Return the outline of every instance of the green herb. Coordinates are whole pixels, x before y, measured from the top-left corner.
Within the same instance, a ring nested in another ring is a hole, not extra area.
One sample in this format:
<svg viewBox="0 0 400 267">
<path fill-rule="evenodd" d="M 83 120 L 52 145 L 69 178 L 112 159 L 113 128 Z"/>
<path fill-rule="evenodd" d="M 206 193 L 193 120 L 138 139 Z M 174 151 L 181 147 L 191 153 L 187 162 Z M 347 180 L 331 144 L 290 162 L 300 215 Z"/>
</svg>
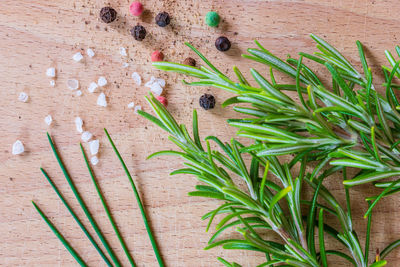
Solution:
<svg viewBox="0 0 400 267">
<path fill-rule="evenodd" d="M 106 250 L 116 266 L 121 266 L 120 262 L 108 244 L 96 222 L 90 213 L 84 201 L 80 195 L 63 163 L 59 154 L 49 134 L 47 134 L 50 145 L 57 160 L 63 172 L 65 177 L 80 205 Z M 104 129 L 106 134 L 126 173 L 130 182 L 140 208 L 147 231 L 152 244 L 158 262 L 160 266 L 164 266 L 160 253 L 158 249 L 152 232 L 142 203 L 131 175 L 119 152 L 113 142 L 106 129 Z M 82 145 L 80 145 L 81 150 L 90 175 L 108 218 L 132 267 L 135 266 L 134 261 L 114 220 L 103 196 L 99 186 L 95 178 L 93 171 L 90 166 Z M 70 206 L 57 187 L 45 171 L 41 168 L 42 172 L 54 190 L 80 227 L 108 266 L 113 266 L 86 228 L 74 211 Z M 52 223 L 34 202 L 32 201 L 33 205 L 44 220 L 66 248 L 81 266 L 87 266 L 86 264 L 78 254 L 65 239 Z"/>
<path fill-rule="evenodd" d="M 385 96 L 380 95 L 373 84 L 372 72 L 368 66 L 361 43 L 356 42 L 364 72 L 363 76 L 332 45 L 312 34 L 319 51 L 313 55 L 301 52 L 299 59 L 289 58 L 284 62 L 256 42 L 258 49 L 247 49 L 249 54 L 242 57 L 270 66 L 272 84 L 253 68 L 250 72 L 258 86 L 251 86 L 238 68 L 233 67 L 239 82 L 235 82 L 216 68 L 193 46 L 187 44 L 207 65 L 199 68 L 168 62 L 156 62 L 152 64 L 162 70 L 181 73 L 200 79 L 186 84 L 197 86 L 212 86 L 237 94 L 222 105 L 240 104 L 233 109 L 247 116 L 243 119 L 229 119 L 228 124 L 239 129 L 237 135 L 252 140 L 253 144 L 246 147 L 233 138 L 230 143 L 224 143 L 216 137 L 206 137 L 207 149 L 203 149 L 198 136 L 197 115 L 194 111 L 193 138 L 189 134 L 184 125 L 179 125 L 168 111 L 151 95 L 147 99 L 157 117 L 144 112 L 138 112 L 170 134 L 169 139 L 183 151 L 163 151 L 154 153 L 151 157 L 161 155 L 173 155 L 183 157 L 186 167 L 170 174 L 186 173 L 194 175 L 207 185 L 197 186 L 197 191 L 188 194 L 225 200 L 221 206 L 205 215 L 203 219 L 210 219 L 210 224 L 217 214 L 225 214 L 217 226 L 217 236 L 227 229 L 242 224 L 237 230 L 244 239 L 226 239 L 215 242 L 216 236 L 212 237 L 206 249 L 220 245 L 227 249 L 247 249 L 261 252 L 271 256 L 273 263 L 265 262 L 259 266 L 273 265 L 278 262 L 296 266 L 327 266 L 327 255 L 339 256 L 357 266 L 368 266 L 369 260 L 368 256 L 372 209 L 381 198 L 399 191 L 398 180 L 390 183 L 380 182 L 375 185 L 385 190 L 371 204 L 366 214 L 369 220 L 364 251 L 352 226 L 349 187 L 393 177 L 400 174 L 399 138 L 400 120 L 398 101 L 392 89 L 400 87 L 393 84 L 393 77 L 399 75 L 399 64 L 391 62 L 392 69 L 386 67 Z M 346 195 L 346 209 L 342 208 L 336 199 L 323 184 L 323 180 L 339 170 L 343 170 L 343 182 Z M 317 233 L 320 242 L 324 242 L 323 234 L 328 233 L 347 248 L 350 255 L 334 250 L 325 250 L 324 243 L 320 244 L 320 251 L 316 253 L 314 226 L 321 228 Z M 332 79 L 332 85 L 323 84 L 313 70 L 304 64 L 305 59 L 319 63 L 328 70 Z M 322 209 L 333 214 L 340 223 L 340 228 L 336 229 L 324 223 Z M 316 190 L 311 201 L 300 198 L 304 182 Z M 293 78 L 294 84 L 279 84 L 274 76 L 274 70 Z M 279 181 L 278 185 L 259 175 L 265 166 Z M 275 242 L 258 233 L 272 230 L 282 238 L 280 243 Z M 238 187 L 229 173 L 247 183 L 245 191 Z M 306 228 L 304 229 L 303 205 L 310 205 Z M 294 154 L 293 160 L 282 164 L 278 156 Z M 358 168 L 360 172 L 349 179 L 346 168 Z M 301 104 L 293 100 L 286 92 L 297 91 Z M 248 168 L 241 154 L 250 154 L 252 161 Z M 305 171 L 305 166 L 312 162 L 317 165 L 311 173 Z M 210 150 L 209 141 L 215 141 L 221 150 Z M 387 262 L 378 259 L 370 266 L 382 266 Z M 388 252 L 400 245 L 400 242 L 395 242 L 384 251 Z M 288 215 L 281 207 L 280 202 L 286 202 L 289 208 Z M 317 202 L 321 198 L 327 203 L 328 208 Z M 301 170 L 299 174 L 292 169 L 299 164 Z M 219 260 L 227 266 L 234 266 L 225 260 Z M 320 211 L 317 221 L 316 216 L 318 207 Z M 230 223 L 234 218 L 238 220 Z"/>
<path fill-rule="evenodd" d="M 48 218 L 37 205 L 33 200 L 32 203 L 35 208 L 39 214 L 46 223 L 54 233 L 64 246 L 71 254 L 75 259 L 80 266 L 87 266 L 86 264 L 79 255 L 62 235 Z"/>
</svg>

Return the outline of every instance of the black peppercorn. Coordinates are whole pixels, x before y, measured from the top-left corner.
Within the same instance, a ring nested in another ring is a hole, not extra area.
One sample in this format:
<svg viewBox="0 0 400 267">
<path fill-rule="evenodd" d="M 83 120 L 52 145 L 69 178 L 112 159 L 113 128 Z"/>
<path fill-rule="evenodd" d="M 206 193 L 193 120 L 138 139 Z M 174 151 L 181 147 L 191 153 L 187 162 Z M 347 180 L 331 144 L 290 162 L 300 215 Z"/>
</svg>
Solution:
<svg viewBox="0 0 400 267">
<path fill-rule="evenodd" d="M 199 100 L 199 103 L 202 108 L 206 110 L 213 109 L 215 106 L 215 99 L 213 95 L 209 94 L 205 94 L 201 96 Z"/>
<path fill-rule="evenodd" d="M 186 65 L 192 66 L 194 67 L 196 66 L 196 62 L 195 59 L 191 58 L 192 57 L 188 57 L 184 60 L 183 64 Z"/>
<path fill-rule="evenodd" d="M 217 38 L 215 42 L 215 44 L 216 48 L 220 51 L 228 51 L 231 47 L 231 43 L 228 38 L 227 38 L 223 36 Z"/>
<path fill-rule="evenodd" d="M 138 41 L 142 41 L 146 36 L 146 29 L 142 26 L 138 24 L 133 28 L 130 30 L 131 34 L 134 38 L 134 39 Z"/>
<path fill-rule="evenodd" d="M 116 10 L 111 7 L 103 7 L 100 11 L 100 17 L 102 21 L 106 23 L 110 23 L 114 21 L 116 19 L 117 15 L 117 14 Z"/>
<path fill-rule="evenodd" d="M 157 25 L 161 27 L 164 27 L 170 24 L 170 17 L 168 13 L 166 12 L 161 12 L 156 16 L 155 20 Z"/>
</svg>

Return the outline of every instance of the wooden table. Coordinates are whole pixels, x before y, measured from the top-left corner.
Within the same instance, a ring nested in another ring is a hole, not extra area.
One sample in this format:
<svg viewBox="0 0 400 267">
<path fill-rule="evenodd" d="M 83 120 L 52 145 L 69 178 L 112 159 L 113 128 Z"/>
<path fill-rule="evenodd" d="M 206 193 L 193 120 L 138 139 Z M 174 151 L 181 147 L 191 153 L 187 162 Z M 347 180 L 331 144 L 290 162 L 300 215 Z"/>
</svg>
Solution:
<svg viewBox="0 0 400 267">
<path fill-rule="evenodd" d="M 196 183 L 192 177 L 179 175 L 170 177 L 169 172 L 181 166 L 180 161 L 163 158 L 146 161 L 146 156 L 155 151 L 174 147 L 168 142 L 166 134 L 128 109 L 127 104 L 132 101 L 150 111 L 144 99 L 149 89 L 143 86 L 136 86 L 130 76 L 136 70 L 146 82 L 152 75 L 167 79 L 166 94 L 169 101 L 169 109 L 181 123 L 190 123 L 193 108 L 198 108 L 198 97 L 205 92 L 214 93 L 219 104 L 231 94 L 212 88 L 188 87 L 181 83 L 182 76 L 158 71 L 151 67 L 150 55 L 155 49 L 163 50 L 167 60 L 181 62 L 186 56 L 195 56 L 182 42 L 189 41 L 199 48 L 221 69 L 232 74 L 231 67 L 235 63 L 247 74 L 252 63 L 240 58 L 255 38 L 275 53 L 283 57 L 288 53 L 295 55 L 300 51 L 314 52 L 314 44 L 308 35 L 314 33 L 322 36 L 342 51 L 356 66 L 360 66 L 354 41 L 358 39 L 368 48 L 367 55 L 376 75 L 380 76 L 379 66 L 385 62 L 384 49 L 394 50 L 400 30 L 400 3 L 396 0 L 366 0 L 238 1 L 197 1 L 193 0 L 143 1 L 147 12 L 140 18 L 132 17 L 128 11 L 129 1 L 112 0 L 109 4 L 118 11 L 118 20 L 108 26 L 98 20 L 99 9 L 107 2 L 96 0 L 55 0 L 51 1 L 29 0 L 1 0 L 0 5 L 0 57 L 1 104 L 0 109 L 1 149 L 0 158 L 0 266 L 74 266 L 75 262 L 34 210 L 30 200 L 35 200 L 87 262 L 92 266 L 103 266 L 102 260 L 85 237 L 40 172 L 39 167 L 45 168 L 82 218 L 84 218 L 53 156 L 46 138 L 46 130 L 52 135 L 73 178 L 110 242 L 126 264 L 122 251 L 103 210 L 81 156 L 79 148 L 80 135 L 75 131 L 74 118 L 79 115 L 84 121 L 84 127 L 101 141 L 99 163 L 94 170 L 118 224 L 139 266 L 157 266 L 137 205 L 127 179 L 102 130 L 106 126 L 133 174 L 147 210 L 164 258 L 168 266 L 217 266 L 216 257 L 221 256 L 249 267 L 262 262 L 263 257 L 255 253 L 239 251 L 224 251 L 218 248 L 208 251 L 202 251 L 211 233 L 205 233 L 206 222 L 200 220 L 201 215 L 216 207 L 217 202 L 186 196 Z M 398 195 L 380 203 L 373 220 L 371 253 L 400 237 Z M 218 107 L 211 111 L 199 110 L 201 135 L 215 134 L 227 141 L 235 132 L 224 123 L 227 118 L 236 116 L 231 110 Z M 361 218 L 366 206 L 362 197 L 371 192 L 370 187 L 352 189 L 356 230 L 364 234 L 365 220 Z M 97 93 L 91 94 L 85 89 L 102 74 L 110 83 L 103 89 L 109 104 L 106 109 L 96 105 Z M 214 29 L 205 26 L 203 18 L 208 10 L 217 10 L 223 18 L 220 28 Z M 227 53 L 216 52 L 214 41 L 220 34 L 231 38 L 234 47 Z M 128 30 L 138 23 L 145 25 L 149 36 L 142 42 L 134 41 Z M 171 26 L 161 28 L 155 25 L 154 18 L 157 13 L 166 10 L 172 15 Z M 65 86 L 68 78 L 77 78 L 80 82 L 83 94 L 79 98 Z M 72 61 L 72 54 L 92 48 L 97 54 L 78 63 Z M 11 146 L 18 138 L 25 144 L 26 152 L 20 156 L 12 156 Z M 53 65 L 57 70 L 56 87 L 51 87 L 44 71 Z M 388 257 L 391 266 L 400 266 L 400 250 Z M 339 198 L 343 196 L 341 186 L 335 180 L 330 186 Z M 17 102 L 18 94 L 23 91 L 29 94 L 29 102 Z M 49 128 L 44 122 L 44 116 L 52 114 L 54 121 Z M 120 46 L 127 49 L 129 57 L 124 59 L 119 53 Z M 123 68 L 123 62 L 129 62 L 129 68 Z M 331 262 L 332 266 L 339 266 L 341 262 Z M 260 71 L 266 71 L 265 67 L 257 66 Z"/>
</svg>

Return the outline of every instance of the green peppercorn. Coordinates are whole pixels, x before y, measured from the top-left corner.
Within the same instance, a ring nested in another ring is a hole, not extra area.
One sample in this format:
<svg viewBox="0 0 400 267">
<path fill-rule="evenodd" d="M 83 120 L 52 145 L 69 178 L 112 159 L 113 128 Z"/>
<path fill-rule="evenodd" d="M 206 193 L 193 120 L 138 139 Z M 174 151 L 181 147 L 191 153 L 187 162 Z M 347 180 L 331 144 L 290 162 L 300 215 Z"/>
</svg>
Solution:
<svg viewBox="0 0 400 267">
<path fill-rule="evenodd" d="M 205 19 L 206 24 L 211 27 L 217 27 L 219 25 L 220 21 L 220 17 L 218 13 L 213 11 L 211 11 L 207 13 Z"/>
</svg>

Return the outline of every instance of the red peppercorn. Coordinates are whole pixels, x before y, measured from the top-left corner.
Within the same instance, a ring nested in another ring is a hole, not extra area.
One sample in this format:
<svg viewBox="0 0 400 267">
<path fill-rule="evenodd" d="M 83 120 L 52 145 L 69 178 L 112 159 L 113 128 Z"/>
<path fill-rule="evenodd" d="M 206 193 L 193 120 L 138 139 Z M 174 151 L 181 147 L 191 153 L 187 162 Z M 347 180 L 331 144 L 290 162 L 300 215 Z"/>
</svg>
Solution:
<svg viewBox="0 0 400 267">
<path fill-rule="evenodd" d="M 151 54 L 151 61 L 154 62 L 159 61 L 163 61 L 164 57 L 164 54 L 161 52 L 157 50 L 155 51 Z"/>
<path fill-rule="evenodd" d="M 129 9 L 131 14 L 134 16 L 140 16 L 143 12 L 144 9 L 142 3 L 138 2 L 140 1 L 135 1 L 133 2 L 132 2 Z"/>
<path fill-rule="evenodd" d="M 166 107 L 168 106 L 168 101 L 165 97 L 161 96 L 156 96 L 156 99 L 162 104 Z"/>
</svg>

